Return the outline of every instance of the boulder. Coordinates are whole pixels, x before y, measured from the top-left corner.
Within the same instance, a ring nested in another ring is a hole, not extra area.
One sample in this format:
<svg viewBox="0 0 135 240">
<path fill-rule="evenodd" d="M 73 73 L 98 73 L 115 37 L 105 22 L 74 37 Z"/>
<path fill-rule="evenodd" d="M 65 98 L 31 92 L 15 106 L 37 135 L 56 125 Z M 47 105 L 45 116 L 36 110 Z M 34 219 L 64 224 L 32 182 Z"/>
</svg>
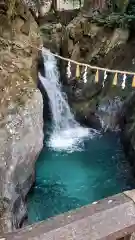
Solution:
<svg viewBox="0 0 135 240">
<path fill-rule="evenodd" d="M 35 163 L 43 144 L 43 105 L 42 96 L 39 90 L 37 90 L 37 64 L 39 48 L 42 43 L 40 37 L 37 24 L 28 10 L 19 1 L 15 10 L 16 14 L 12 16 L 11 20 L 9 21 L 5 11 L 0 14 L 0 20 L 2 24 L 0 26 L 0 204 L 0 232 L 8 232 L 20 227 L 24 219 L 27 215 L 26 202 L 26 196 L 34 182 L 35 168 Z"/>
</svg>

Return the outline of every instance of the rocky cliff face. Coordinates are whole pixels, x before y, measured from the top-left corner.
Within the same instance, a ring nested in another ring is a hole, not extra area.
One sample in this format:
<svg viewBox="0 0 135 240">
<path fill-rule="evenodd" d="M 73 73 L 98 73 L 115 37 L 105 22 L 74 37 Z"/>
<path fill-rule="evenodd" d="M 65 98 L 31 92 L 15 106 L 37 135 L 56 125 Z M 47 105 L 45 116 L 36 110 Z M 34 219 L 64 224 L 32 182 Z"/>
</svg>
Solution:
<svg viewBox="0 0 135 240">
<path fill-rule="evenodd" d="M 15 4 L 15 14 L 9 19 L 6 6 L 1 8 L 0 15 L 0 93 L 0 231 L 10 231 L 19 227 L 27 214 L 25 200 L 26 196 L 34 181 L 34 165 L 43 143 L 43 106 L 41 93 L 37 89 L 37 66 L 38 50 L 35 48 L 40 46 L 41 42 L 37 25 L 27 8 L 18 2 Z"/>
<path fill-rule="evenodd" d="M 121 69 L 125 68 L 127 60 L 122 58 L 124 48 L 127 44 L 129 36 L 129 31 L 117 28 L 112 30 L 108 28 L 102 27 L 94 23 L 92 23 L 90 19 L 80 14 L 80 15 L 70 22 L 66 28 L 67 34 L 67 41 L 63 42 L 62 51 L 64 56 L 68 57 L 74 60 L 99 66 L 108 68 Z M 71 72 L 72 70 L 72 77 L 67 80 L 68 89 L 69 93 L 69 98 L 73 109 L 78 119 L 90 126 L 98 128 L 102 127 L 107 128 L 114 130 L 117 124 L 117 113 L 121 105 L 121 103 L 128 91 L 127 87 L 124 91 L 121 88 L 122 80 L 122 76 L 118 76 L 118 86 L 112 86 L 113 79 L 114 75 L 107 73 L 107 78 L 104 82 L 104 72 L 99 72 L 99 83 L 95 84 L 95 72 L 88 68 L 87 75 L 87 83 L 83 83 L 83 78 L 84 68 L 81 68 L 81 75 L 79 80 L 76 79 L 75 74 L 75 65 L 72 65 Z M 128 64 L 132 68 L 132 55 Z M 119 56 L 121 58 L 118 63 Z M 98 123 L 100 118 L 100 124 Z"/>
<path fill-rule="evenodd" d="M 131 93 L 127 99 L 124 104 L 122 108 L 121 115 L 119 123 L 121 128 L 121 140 L 123 144 L 126 156 L 127 156 L 132 166 L 133 173 L 135 174 L 135 93 L 133 92 Z"/>
<path fill-rule="evenodd" d="M 125 70 L 125 69 L 132 70 L 134 69 L 134 56 L 135 50 L 134 43 L 134 39 L 130 40 L 130 33 L 128 29 L 114 28 L 104 27 L 92 22 L 92 18 L 81 13 L 80 13 L 64 27 L 61 22 L 54 24 L 46 24 L 42 26 L 45 46 L 50 48 L 52 51 L 57 52 L 64 56 L 80 62 L 88 63 L 92 65 L 98 65 L 96 66 L 111 68 Z M 72 77 L 68 79 L 66 76 L 66 72 L 67 62 L 61 61 L 60 64 L 61 78 L 68 94 L 70 104 L 78 120 L 87 125 L 92 127 L 99 128 L 103 127 L 106 129 L 117 130 L 117 113 L 120 109 L 122 101 L 131 93 L 131 79 L 127 79 L 129 83 L 123 91 L 121 87 L 123 76 L 119 75 L 118 78 L 118 83 L 117 87 L 112 85 L 114 74 L 107 74 L 107 78 L 104 83 L 104 73 L 100 71 L 99 78 L 99 83 L 95 84 L 95 72 L 88 68 L 87 75 L 87 83 L 84 83 L 83 78 L 84 68 L 80 68 L 81 74 L 80 78 L 76 79 L 75 73 L 76 69 L 76 65 L 71 64 Z"/>
</svg>

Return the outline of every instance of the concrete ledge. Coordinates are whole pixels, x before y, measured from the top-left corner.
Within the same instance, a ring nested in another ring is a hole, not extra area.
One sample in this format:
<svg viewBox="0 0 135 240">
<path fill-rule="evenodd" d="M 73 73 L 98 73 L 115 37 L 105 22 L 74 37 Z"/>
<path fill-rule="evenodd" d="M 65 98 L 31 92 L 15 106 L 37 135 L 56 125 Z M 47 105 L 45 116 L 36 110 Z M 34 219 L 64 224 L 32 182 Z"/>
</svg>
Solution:
<svg viewBox="0 0 135 240">
<path fill-rule="evenodd" d="M 130 234 L 135 231 L 135 206 L 133 200 L 129 197 L 123 193 L 101 200 L 96 203 L 89 205 L 83 207 L 58 216 L 47 220 L 24 228 L 12 233 L 8 233 L 3 236 L 1 236 L 2 240 L 64 240 L 94 240 L 101 239 L 99 240 L 112 239 L 118 239 Z"/>
</svg>

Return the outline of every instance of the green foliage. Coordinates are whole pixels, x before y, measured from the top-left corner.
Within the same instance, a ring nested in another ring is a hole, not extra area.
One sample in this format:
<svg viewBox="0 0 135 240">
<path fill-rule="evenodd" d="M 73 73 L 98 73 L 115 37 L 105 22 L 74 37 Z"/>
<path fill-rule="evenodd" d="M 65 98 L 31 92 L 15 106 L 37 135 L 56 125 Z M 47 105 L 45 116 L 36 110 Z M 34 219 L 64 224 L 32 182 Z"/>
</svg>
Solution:
<svg viewBox="0 0 135 240">
<path fill-rule="evenodd" d="M 129 15 L 134 15 L 135 13 L 135 0 L 130 0 L 128 7 L 127 12 Z"/>
<path fill-rule="evenodd" d="M 98 25 L 112 28 L 121 28 L 126 29 L 124 28 L 129 28 L 132 22 L 135 21 L 135 15 L 131 15 L 124 13 L 125 14 L 116 13 L 112 13 L 108 15 L 99 15 L 95 17 L 92 17 L 91 21 L 94 22 L 96 22 Z"/>
<path fill-rule="evenodd" d="M 108 11 L 94 15 L 90 17 L 90 21 L 95 23 L 101 26 L 103 26 L 111 28 L 121 28 L 125 29 L 128 28 L 132 28 L 133 25 L 135 25 L 135 0 L 109 0 L 110 5 L 108 5 Z"/>
</svg>

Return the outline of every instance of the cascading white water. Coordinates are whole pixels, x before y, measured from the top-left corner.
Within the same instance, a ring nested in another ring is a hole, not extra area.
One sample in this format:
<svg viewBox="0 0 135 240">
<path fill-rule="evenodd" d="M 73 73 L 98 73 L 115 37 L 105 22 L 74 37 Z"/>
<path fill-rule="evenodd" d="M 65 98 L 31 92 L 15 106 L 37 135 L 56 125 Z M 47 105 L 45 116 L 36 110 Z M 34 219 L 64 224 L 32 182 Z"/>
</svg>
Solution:
<svg viewBox="0 0 135 240">
<path fill-rule="evenodd" d="M 44 48 L 42 50 L 42 54 L 44 62 L 45 77 L 41 76 L 40 72 L 39 74 L 39 78 L 43 85 L 47 93 L 50 103 L 51 110 L 52 114 L 53 127 L 53 131 L 50 138 L 49 145 L 51 147 L 58 150 L 71 150 L 78 149 L 78 145 L 82 140 L 82 138 L 90 136 L 91 138 L 94 137 L 97 132 L 92 129 L 85 128 L 81 127 L 79 123 L 75 120 L 73 115 L 70 110 L 65 94 L 63 93 L 61 89 L 61 85 L 59 81 L 59 73 L 57 67 L 57 63 L 56 58 L 52 55 L 50 51 Z"/>
</svg>

